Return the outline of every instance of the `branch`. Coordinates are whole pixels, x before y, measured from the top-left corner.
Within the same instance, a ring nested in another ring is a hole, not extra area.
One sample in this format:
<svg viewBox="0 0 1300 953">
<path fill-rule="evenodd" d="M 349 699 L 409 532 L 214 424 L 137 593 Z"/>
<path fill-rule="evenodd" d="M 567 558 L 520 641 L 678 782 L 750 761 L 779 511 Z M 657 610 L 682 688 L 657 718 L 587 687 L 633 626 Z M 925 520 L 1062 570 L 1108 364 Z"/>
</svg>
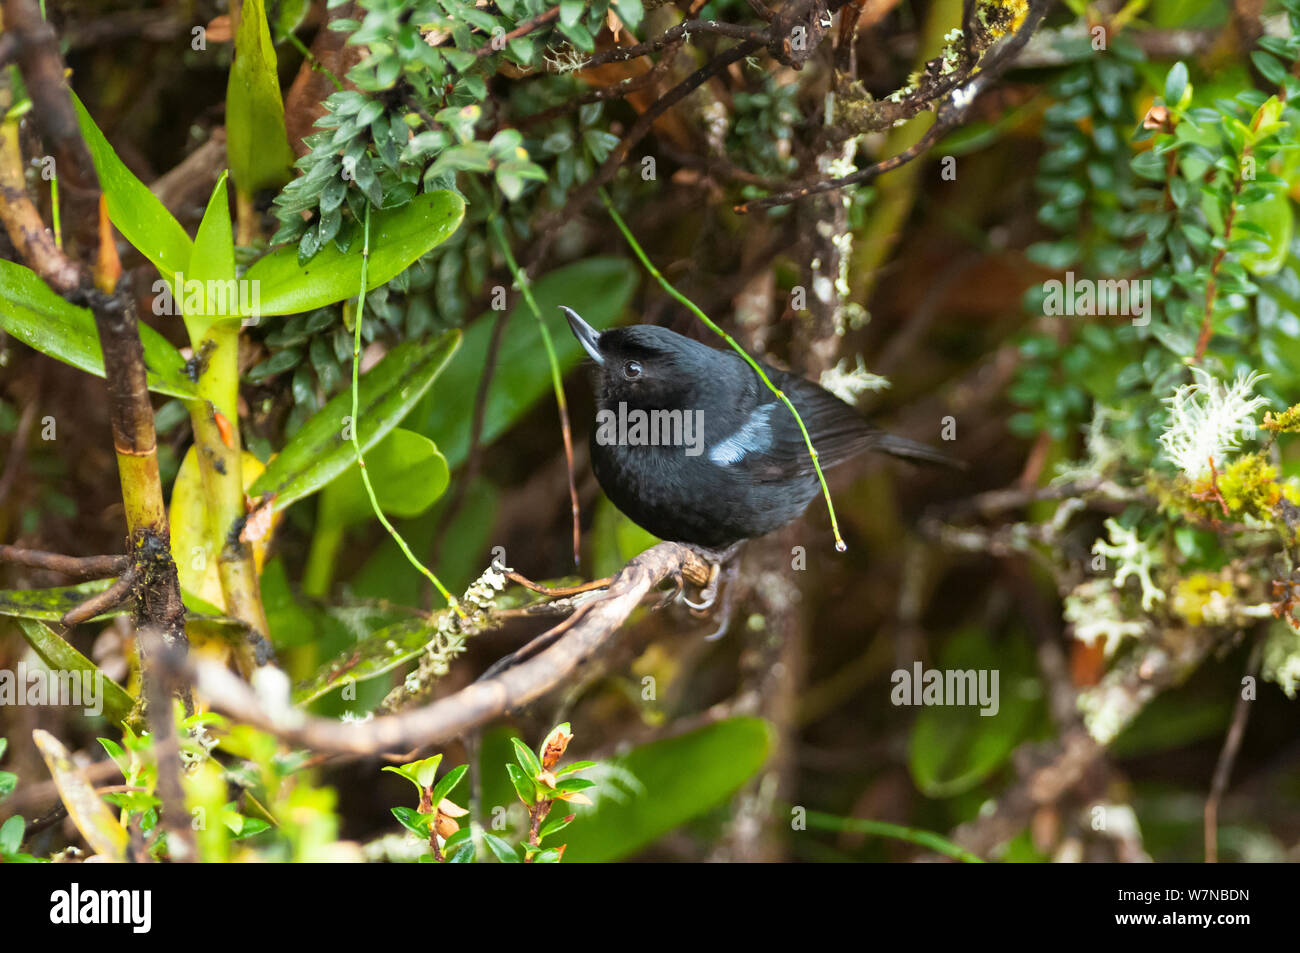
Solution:
<svg viewBox="0 0 1300 953">
<path fill-rule="evenodd" d="M 910 118 L 932 103 L 939 102 L 935 121 L 920 141 L 897 155 L 840 178 L 802 186 L 792 187 L 776 195 L 736 205 L 733 210 L 741 214 L 791 203 L 810 196 L 866 182 L 906 164 L 929 150 L 943 134 L 963 122 L 977 97 L 1009 67 L 1042 21 L 1053 0 L 1035 0 L 1019 30 L 1014 34 L 994 43 L 963 71 L 956 71 L 939 79 L 919 97 L 915 96 L 896 104 L 897 109 L 886 117 L 891 125 L 896 120 Z M 881 103 L 872 103 L 879 110 Z"/>
<path fill-rule="evenodd" d="M 8 563 L 57 572 L 73 578 L 88 580 L 118 576 L 127 570 L 130 565 L 130 557 L 123 555 L 111 555 L 84 557 L 74 557 L 37 550 L 30 550 L 0 543 L 0 563 Z"/>
<path fill-rule="evenodd" d="M 139 580 L 139 570 L 132 565 L 125 573 L 106 589 L 66 612 L 60 620 L 64 625 L 71 626 L 79 624 L 111 610 L 131 598 L 133 594 L 134 587 Z"/>
<path fill-rule="evenodd" d="M 582 618 L 573 624 L 569 619 L 556 628 L 567 627 L 563 637 L 520 664 L 419 709 L 360 723 L 343 723 L 334 719 L 313 717 L 287 706 L 272 709 L 246 684 L 217 663 L 185 663 L 194 674 L 199 693 L 214 707 L 239 721 L 273 733 L 287 741 L 320 751 L 366 755 L 406 750 L 444 743 L 541 697 L 558 686 L 587 659 L 611 642 L 641 600 L 665 580 L 684 578 L 700 586 L 706 583 L 711 569 L 694 550 L 677 543 L 660 543 L 631 560 L 613 579 L 606 590 L 585 603 Z"/>
<path fill-rule="evenodd" d="M 1253 694 L 1248 696 L 1244 689 L 1239 691 L 1233 715 L 1212 779 L 1211 790 L 1204 809 L 1205 859 L 1207 863 L 1218 863 L 1218 818 L 1219 806 L 1227 790 L 1232 770 L 1244 736 Z M 1257 679 L 1263 654 L 1264 639 L 1257 638 L 1251 651 L 1245 675 L 1253 681 Z"/>
<path fill-rule="evenodd" d="M 476 50 L 474 55 L 476 60 L 483 59 L 495 52 L 499 52 L 504 46 L 504 42 L 524 36 L 533 30 L 557 19 L 560 11 L 559 7 L 557 6 L 520 23 L 515 29 L 505 34 L 502 47 L 497 47 L 491 42 Z"/>
</svg>

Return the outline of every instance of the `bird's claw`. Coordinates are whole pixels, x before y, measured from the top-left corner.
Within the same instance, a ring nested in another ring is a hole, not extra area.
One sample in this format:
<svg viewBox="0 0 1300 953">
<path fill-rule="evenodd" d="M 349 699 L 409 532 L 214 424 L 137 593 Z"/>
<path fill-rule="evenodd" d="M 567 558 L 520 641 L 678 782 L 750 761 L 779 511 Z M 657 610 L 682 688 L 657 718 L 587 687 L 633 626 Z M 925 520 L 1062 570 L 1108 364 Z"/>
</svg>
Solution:
<svg viewBox="0 0 1300 953">
<path fill-rule="evenodd" d="M 689 609 L 698 614 L 706 613 L 716 603 L 719 590 L 719 582 L 721 574 L 721 568 L 720 563 L 711 563 L 709 580 L 701 590 L 699 602 L 695 602 L 683 594 L 681 599 Z"/>
<path fill-rule="evenodd" d="M 678 600 L 684 598 L 685 582 L 680 571 L 672 573 L 671 578 L 674 585 L 672 589 L 664 593 L 660 600 L 652 607 L 652 611 L 659 611 Z"/>
</svg>

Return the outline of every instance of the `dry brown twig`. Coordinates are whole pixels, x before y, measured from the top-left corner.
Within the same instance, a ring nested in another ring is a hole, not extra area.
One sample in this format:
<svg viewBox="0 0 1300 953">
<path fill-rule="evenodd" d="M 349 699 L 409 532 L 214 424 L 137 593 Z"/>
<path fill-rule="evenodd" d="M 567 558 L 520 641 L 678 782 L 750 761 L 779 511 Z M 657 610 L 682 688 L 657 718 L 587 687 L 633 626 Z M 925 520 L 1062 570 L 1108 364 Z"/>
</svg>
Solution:
<svg viewBox="0 0 1300 953">
<path fill-rule="evenodd" d="M 684 578 L 693 584 L 704 585 L 710 576 L 710 565 L 689 547 L 673 543 L 661 543 L 633 558 L 610 582 L 608 588 L 584 603 L 581 619 L 562 621 L 563 635 L 534 656 L 490 678 L 472 684 L 425 707 L 359 723 L 343 723 L 333 719 L 312 717 L 290 707 L 286 699 L 267 703 L 250 686 L 218 664 L 187 661 L 180 664 L 194 676 L 197 689 L 212 707 L 243 723 L 271 732 L 284 740 L 318 751 L 370 755 L 418 748 L 447 742 L 505 713 L 536 700 L 564 682 L 584 662 L 608 645 L 641 601 L 666 579 Z"/>
</svg>

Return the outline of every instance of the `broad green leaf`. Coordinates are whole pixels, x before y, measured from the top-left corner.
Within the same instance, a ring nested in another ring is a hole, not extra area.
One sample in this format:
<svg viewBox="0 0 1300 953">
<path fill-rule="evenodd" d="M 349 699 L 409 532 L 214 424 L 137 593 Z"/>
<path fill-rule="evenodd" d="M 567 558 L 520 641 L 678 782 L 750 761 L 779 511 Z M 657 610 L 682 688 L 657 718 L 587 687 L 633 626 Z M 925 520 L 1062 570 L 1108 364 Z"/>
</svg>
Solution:
<svg viewBox="0 0 1300 953">
<path fill-rule="evenodd" d="M 0 591 L 0 616 L 58 621 L 66 612 L 106 589 L 112 584 L 112 580 L 105 579 L 91 581 L 72 586 L 41 589 Z M 127 611 L 124 607 L 99 617 L 104 618 Z"/>
<path fill-rule="evenodd" d="M 51 671 L 57 673 L 76 673 L 85 690 L 86 682 L 94 680 L 104 714 L 112 722 L 121 722 L 129 715 L 135 704 L 134 699 L 120 686 L 101 672 L 98 667 L 42 622 L 30 619 L 20 619 L 18 624 L 27 642 Z M 79 707 L 88 709 L 87 696 L 83 694 Z"/>
<path fill-rule="evenodd" d="M 555 270 L 534 283 L 533 293 L 554 343 L 558 363 L 563 371 L 575 365 L 585 353 L 571 332 L 559 306 L 573 307 L 593 326 L 602 330 L 619 321 L 629 303 L 637 282 L 637 270 L 627 259 L 593 258 Z M 550 370 L 536 319 L 521 299 L 509 315 L 509 328 L 503 338 L 486 405 L 483 432 L 483 444 L 491 443 L 529 410 L 540 399 L 552 393 Z M 463 463 L 468 451 L 477 386 L 486 364 L 494 313 L 489 311 L 466 329 L 464 345 L 415 419 L 425 423 L 416 429 L 431 436 L 453 469 Z M 587 427 L 584 421 L 574 419 L 575 439 L 582 439 Z"/>
<path fill-rule="evenodd" d="M 724 802 L 728 797 L 755 774 L 767 760 L 772 747 L 772 728 L 760 718 L 740 717 L 717 722 L 684 735 L 642 745 L 616 761 L 604 773 L 591 769 L 597 783 L 593 807 L 576 806 L 577 821 L 565 832 L 565 861 L 592 862 L 612 861 L 635 853 L 676 827 Z M 633 790 L 608 791 L 621 775 Z"/>
<path fill-rule="evenodd" d="M 277 511 L 323 488 L 357 462 L 351 439 L 351 389 L 335 396 L 297 432 L 249 490 L 253 500 L 268 492 L 275 494 L 274 506 Z M 432 384 L 460 343 L 460 332 L 451 331 L 428 343 L 404 342 L 363 375 L 359 383 L 357 438 L 366 453 L 403 420 Z"/>
<path fill-rule="evenodd" d="M 187 608 L 208 617 L 223 615 L 225 602 L 219 574 L 219 553 L 224 533 L 214 531 L 209 525 L 208 499 L 201 475 L 197 445 L 192 444 L 183 458 L 172 485 L 168 511 L 171 534 L 171 546 Z M 246 491 L 266 468 L 250 451 L 243 450 L 241 466 L 243 485 Z M 256 568 L 261 571 L 273 532 L 279 522 L 275 519 L 265 534 L 251 542 Z"/>
<path fill-rule="evenodd" d="M 980 629 L 967 629 L 955 635 L 942 647 L 936 668 L 940 672 L 975 672 L 999 673 L 996 714 L 982 715 L 979 699 L 967 699 L 965 706 L 953 703 L 920 707 L 910 741 L 909 767 L 917 787 L 930 798 L 950 797 L 971 790 L 1002 764 L 1018 744 L 1030 734 L 1043 710 L 1040 684 L 1037 679 L 1031 651 L 1023 638 L 1010 639 L 994 648 Z M 913 701 L 924 685 L 912 685 Z M 914 668 L 904 672 L 914 684 Z M 895 683 L 894 692 L 901 691 L 901 683 Z"/>
<path fill-rule="evenodd" d="M 311 6 L 310 0 L 280 0 L 276 17 L 272 25 L 274 36 L 274 41 L 277 45 L 287 39 L 301 24 Z"/>
<path fill-rule="evenodd" d="M 107 202 L 110 219 L 127 241 L 156 266 L 164 278 L 171 282 L 175 273 L 188 265 L 191 256 L 192 242 L 182 227 L 161 202 L 124 164 L 95 124 L 78 98 L 74 95 L 73 100 L 78 116 L 82 135 L 87 144 Z"/>
<path fill-rule="evenodd" d="M 388 672 L 418 657 L 426 648 L 443 619 L 451 616 L 451 610 L 445 609 L 428 616 L 406 619 L 378 629 L 343 652 L 322 668 L 315 677 L 294 689 L 293 698 L 294 704 L 306 704 L 351 681 L 362 682 Z M 519 586 L 510 586 L 497 596 L 494 604 L 500 609 L 515 609 L 540 601 L 542 596 Z M 541 582 L 547 586 L 573 585 L 580 581 L 574 576 Z M 271 562 L 267 569 L 275 568 L 276 562 Z"/>
<path fill-rule="evenodd" d="M 276 70 L 276 54 L 272 43 L 263 0 L 245 0 L 240 9 L 239 27 L 235 42 L 235 57 L 230 70 L 227 92 L 227 157 L 238 191 L 249 195 L 261 189 L 283 185 L 291 176 L 294 157 L 287 138 L 283 105 Z"/>
<path fill-rule="evenodd" d="M 175 300 L 181 309 L 191 339 L 196 347 L 209 326 L 216 320 L 228 316 L 238 320 L 240 296 L 237 290 L 233 238 L 228 202 L 227 175 L 223 173 L 214 189 L 195 238 L 192 256 L 184 275 L 186 287 L 192 282 L 205 289 L 219 284 L 226 291 L 212 304 L 217 306 L 193 313 L 184 306 L 190 298 L 185 287 L 176 287 Z M 213 298 L 204 291 L 205 302 Z"/>
<path fill-rule="evenodd" d="M 1280 271 L 1287 259 L 1294 228 L 1294 212 L 1290 196 L 1285 188 L 1271 188 L 1266 199 L 1242 205 L 1234 221 L 1231 239 L 1259 237 L 1258 233 L 1250 233 L 1249 226 L 1256 226 L 1266 234 L 1267 251 L 1248 251 L 1241 254 L 1240 259 L 1244 267 L 1253 275 L 1259 277 L 1272 275 Z"/>
<path fill-rule="evenodd" d="M 356 295 L 360 287 L 362 242 L 359 236 L 346 254 L 339 251 L 335 242 L 329 242 L 306 265 L 299 265 L 297 245 L 283 246 L 260 259 L 245 274 L 245 280 L 258 281 L 260 313 L 264 316 L 300 313 L 329 305 Z M 368 272 L 368 290 L 386 283 L 453 234 L 464 216 L 464 201 L 450 191 L 436 191 L 417 196 L 408 205 L 371 214 L 371 244 Z M 241 316 L 251 316 L 249 308 L 241 308 Z"/>
<path fill-rule="evenodd" d="M 306 704 L 349 682 L 360 682 L 382 675 L 419 656 L 430 642 L 437 627 L 437 619 L 421 618 L 407 620 L 379 629 L 358 643 L 352 651 L 345 653 L 320 670 L 316 676 L 293 690 L 294 704 Z"/>
<path fill-rule="evenodd" d="M 0 327 L 33 349 L 99 377 L 104 377 L 103 359 L 93 315 L 90 310 L 73 305 L 49 288 L 41 278 L 24 266 L 0 259 Z M 186 400 L 195 397 L 195 385 L 185 373 L 185 362 L 178 350 L 156 331 L 141 322 L 139 330 L 144 349 L 149 389 Z"/>
<path fill-rule="evenodd" d="M 113 862 L 127 862 L 128 833 L 118 822 L 109 808 L 96 793 L 94 788 L 73 762 L 68 750 L 50 733 L 37 728 L 33 733 L 33 738 L 50 772 L 69 815 L 94 852 L 105 860 Z"/>
<path fill-rule="evenodd" d="M 425 511 L 445 492 L 450 478 L 447 463 L 433 441 L 412 431 L 396 428 L 365 455 L 366 469 L 383 512 L 389 517 L 413 517 Z M 344 526 L 373 519 L 373 511 L 363 483 L 360 468 L 354 464 L 343 475 L 328 486 L 322 495 L 318 519 L 334 526 Z"/>
</svg>

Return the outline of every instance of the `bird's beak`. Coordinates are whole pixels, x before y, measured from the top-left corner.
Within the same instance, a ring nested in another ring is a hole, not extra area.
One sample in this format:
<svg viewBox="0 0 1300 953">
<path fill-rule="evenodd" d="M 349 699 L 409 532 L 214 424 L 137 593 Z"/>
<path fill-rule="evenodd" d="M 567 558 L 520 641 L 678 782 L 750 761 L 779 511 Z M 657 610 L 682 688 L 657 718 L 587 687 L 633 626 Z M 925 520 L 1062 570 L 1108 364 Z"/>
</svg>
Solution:
<svg viewBox="0 0 1300 953">
<path fill-rule="evenodd" d="M 590 356 L 598 364 L 604 364 L 604 358 L 600 350 L 599 344 L 600 332 L 587 323 L 583 318 L 570 308 L 561 305 L 561 310 L 564 312 L 573 333 Z"/>
</svg>

